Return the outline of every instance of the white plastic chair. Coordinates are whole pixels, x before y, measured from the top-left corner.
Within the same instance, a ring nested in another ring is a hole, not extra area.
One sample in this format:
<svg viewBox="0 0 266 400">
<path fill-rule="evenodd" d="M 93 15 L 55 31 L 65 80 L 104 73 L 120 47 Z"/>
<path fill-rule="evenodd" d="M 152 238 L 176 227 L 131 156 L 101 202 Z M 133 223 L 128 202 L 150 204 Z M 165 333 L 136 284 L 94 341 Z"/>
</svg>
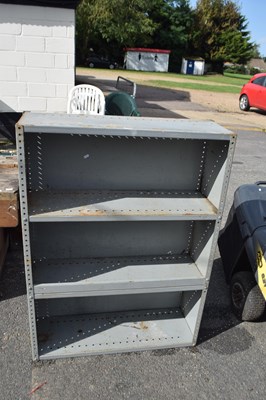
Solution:
<svg viewBox="0 0 266 400">
<path fill-rule="evenodd" d="M 99 88 L 92 85 L 85 84 L 81 84 L 73 87 L 70 91 L 68 96 L 67 113 L 70 114 L 79 114 L 100 115 L 104 115 L 105 111 L 105 98 L 103 92 Z"/>
</svg>

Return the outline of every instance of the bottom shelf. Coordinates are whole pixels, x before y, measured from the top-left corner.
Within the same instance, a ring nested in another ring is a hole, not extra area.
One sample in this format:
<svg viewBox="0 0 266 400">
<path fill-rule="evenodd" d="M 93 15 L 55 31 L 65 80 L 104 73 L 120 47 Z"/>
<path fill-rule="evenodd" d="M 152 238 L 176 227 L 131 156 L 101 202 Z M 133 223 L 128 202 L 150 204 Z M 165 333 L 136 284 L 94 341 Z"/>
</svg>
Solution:
<svg viewBox="0 0 266 400">
<path fill-rule="evenodd" d="M 44 317 L 38 320 L 38 329 L 39 355 L 40 359 L 49 359 L 107 353 L 113 353 L 146 350 L 193 345 L 193 335 L 183 314 L 179 308 L 155 309 L 148 310 L 93 314 L 52 317 L 48 318 Z"/>
</svg>

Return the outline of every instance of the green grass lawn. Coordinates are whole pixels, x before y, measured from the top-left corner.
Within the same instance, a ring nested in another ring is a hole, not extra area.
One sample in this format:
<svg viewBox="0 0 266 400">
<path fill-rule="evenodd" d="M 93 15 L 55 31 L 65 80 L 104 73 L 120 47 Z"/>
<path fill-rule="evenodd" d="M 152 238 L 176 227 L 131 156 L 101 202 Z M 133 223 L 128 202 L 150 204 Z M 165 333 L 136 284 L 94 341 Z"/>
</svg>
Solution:
<svg viewBox="0 0 266 400">
<path fill-rule="evenodd" d="M 134 75 L 133 81 L 139 75 L 140 78 L 139 83 L 146 85 L 176 89 L 179 88 L 199 90 L 203 90 L 212 92 L 233 93 L 239 93 L 243 85 L 248 82 L 251 76 L 247 75 L 225 73 L 224 75 L 214 74 L 200 76 L 169 73 L 132 71 L 124 71 L 128 77 L 132 74 Z"/>
<path fill-rule="evenodd" d="M 229 73 L 222 75 L 215 74 L 199 76 L 191 75 L 176 74 L 164 73 L 153 73 L 154 79 L 150 79 L 150 74 L 147 80 L 145 78 L 145 74 L 142 73 L 142 79 L 141 83 L 153 86 L 177 89 L 178 88 L 184 89 L 205 90 L 209 92 L 230 93 L 239 93 L 243 85 L 250 79 L 250 75 L 243 75 L 229 74 Z M 178 79 L 182 79 L 182 81 L 178 81 Z M 161 76 L 164 79 L 160 79 Z M 164 78 L 169 78 L 167 80 Z"/>
<path fill-rule="evenodd" d="M 184 89 L 202 90 L 211 92 L 228 93 L 234 93 L 238 94 L 240 92 L 240 88 L 242 85 L 238 86 L 228 85 L 214 85 L 198 82 L 197 81 L 193 82 L 181 82 L 161 80 L 148 80 L 140 83 L 144 84 L 143 83 L 147 85 L 157 87 L 161 87 L 177 89 L 177 88 Z"/>
<path fill-rule="evenodd" d="M 196 75 L 189 75 L 177 73 L 165 72 L 153 72 L 143 71 L 123 70 L 119 70 L 122 72 L 127 73 L 138 74 L 143 76 L 152 74 L 155 76 L 162 76 L 172 78 L 179 78 L 195 80 L 204 80 L 216 82 L 222 82 L 236 84 L 237 86 L 239 80 L 243 82 L 244 82 L 248 81 L 251 77 L 251 75 L 236 74 L 230 73 L 225 72 L 224 75 L 218 74 L 207 74 L 202 76 Z"/>
<path fill-rule="evenodd" d="M 247 83 L 251 76 L 249 75 L 234 74 L 225 72 L 224 75 L 218 74 L 209 74 L 201 76 L 179 74 L 175 73 L 155 72 L 124 70 L 113 70 L 112 73 L 117 76 L 120 75 L 124 76 L 139 84 L 147 85 L 157 87 L 161 87 L 177 89 L 187 89 L 202 90 L 211 92 L 226 93 L 231 93 L 238 94 L 245 83 Z M 88 68 L 83 68 L 85 69 L 93 74 L 93 71 Z M 108 70 L 109 74 L 110 70 Z"/>
</svg>

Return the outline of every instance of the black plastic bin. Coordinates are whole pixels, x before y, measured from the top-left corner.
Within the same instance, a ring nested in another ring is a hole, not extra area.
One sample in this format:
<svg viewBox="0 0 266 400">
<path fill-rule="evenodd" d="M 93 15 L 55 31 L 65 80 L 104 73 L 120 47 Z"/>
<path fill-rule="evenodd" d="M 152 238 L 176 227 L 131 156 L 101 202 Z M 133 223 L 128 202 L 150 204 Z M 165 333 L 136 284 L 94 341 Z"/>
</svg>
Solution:
<svg viewBox="0 0 266 400">
<path fill-rule="evenodd" d="M 239 319 L 244 320 L 255 320 L 261 317 L 265 307 L 266 291 L 266 262 L 265 258 L 266 254 L 266 182 L 256 182 L 258 183 L 242 185 L 235 191 L 233 204 L 229 213 L 225 227 L 220 233 L 218 244 L 222 261 L 223 263 L 226 280 L 230 285 L 231 302 L 233 310 Z"/>
</svg>

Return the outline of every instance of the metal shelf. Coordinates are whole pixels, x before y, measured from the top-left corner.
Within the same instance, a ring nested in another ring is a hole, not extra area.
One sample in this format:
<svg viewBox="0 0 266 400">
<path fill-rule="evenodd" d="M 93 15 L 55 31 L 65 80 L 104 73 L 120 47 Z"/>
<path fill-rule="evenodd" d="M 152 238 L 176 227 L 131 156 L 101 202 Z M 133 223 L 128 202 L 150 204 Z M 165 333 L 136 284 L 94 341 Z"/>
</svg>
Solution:
<svg viewBox="0 0 266 400">
<path fill-rule="evenodd" d="M 235 135 L 212 122 L 188 120 L 74 115 L 25 113 L 16 126 L 22 230 L 32 350 L 33 360 L 189 346 L 196 343 L 208 286 L 232 162 L 235 144 Z"/>
<path fill-rule="evenodd" d="M 112 190 L 92 191 L 37 191 L 29 193 L 29 216 L 31 222 L 79 221 L 104 220 L 165 220 L 198 219 L 209 219 L 214 220 L 217 216 L 217 210 L 209 200 L 197 191 L 186 192 L 178 191 L 116 191 Z"/>
<path fill-rule="evenodd" d="M 189 256 L 172 255 L 170 256 L 163 256 L 100 258 L 89 259 L 85 260 L 78 259 L 70 260 L 56 260 L 37 262 L 34 265 L 34 291 L 36 299 L 91 296 L 125 293 L 150 293 L 156 291 L 197 290 L 202 290 L 205 285 L 205 279 L 202 275 L 193 261 Z"/>
<path fill-rule="evenodd" d="M 37 320 L 37 326 L 39 346 L 39 355 L 41 360 L 68 357 L 107 353 L 126 352 L 130 351 L 149 350 L 160 348 L 168 348 L 191 345 L 193 341 L 193 335 L 184 316 L 179 308 L 171 308 L 167 309 L 133 311 L 129 311 L 118 313 L 107 313 L 65 316 L 45 318 Z"/>
</svg>

